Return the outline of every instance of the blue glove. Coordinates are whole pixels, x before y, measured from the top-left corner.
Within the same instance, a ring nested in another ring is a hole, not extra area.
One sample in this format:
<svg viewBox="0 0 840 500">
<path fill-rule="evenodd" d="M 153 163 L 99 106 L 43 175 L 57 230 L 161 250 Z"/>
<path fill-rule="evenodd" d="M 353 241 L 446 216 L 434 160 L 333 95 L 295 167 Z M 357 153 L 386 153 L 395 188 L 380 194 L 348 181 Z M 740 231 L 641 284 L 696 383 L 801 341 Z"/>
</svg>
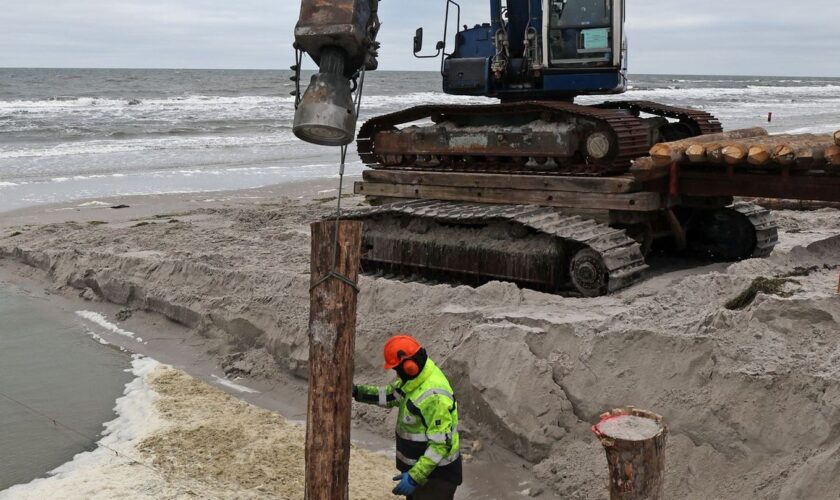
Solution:
<svg viewBox="0 0 840 500">
<path fill-rule="evenodd" d="M 407 496 L 412 495 L 419 486 L 411 477 L 407 472 L 406 472 L 396 476 L 392 479 L 399 482 L 392 492 L 395 495 L 402 495 Z"/>
</svg>

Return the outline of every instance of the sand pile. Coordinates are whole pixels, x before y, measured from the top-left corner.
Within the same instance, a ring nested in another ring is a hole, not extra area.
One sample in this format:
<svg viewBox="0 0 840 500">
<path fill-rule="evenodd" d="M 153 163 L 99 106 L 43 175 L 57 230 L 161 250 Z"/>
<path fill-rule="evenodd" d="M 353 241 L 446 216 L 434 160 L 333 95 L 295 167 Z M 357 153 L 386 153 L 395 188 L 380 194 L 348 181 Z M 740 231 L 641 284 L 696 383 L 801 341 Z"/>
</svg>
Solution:
<svg viewBox="0 0 840 500">
<path fill-rule="evenodd" d="M 563 498 L 605 498 L 606 466 L 602 449 L 588 429 L 603 410 L 630 404 L 663 414 L 670 429 L 667 490 L 669 498 L 713 499 L 760 498 L 836 498 L 840 482 L 840 398 L 840 300 L 835 293 L 840 262 L 840 211 L 780 212 L 782 245 L 769 259 L 688 267 L 673 262 L 646 282 L 613 296 L 591 299 L 565 298 L 524 290 L 509 284 L 491 283 L 480 288 L 433 286 L 364 277 L 361 281 L 356 361 L 358 378 L 385 380 L 379 357 L 382 341 L 394 331 L 408 330 L 417 335 L 452 378 L 461 403 L 465 442 L 476 438 L 501 445 L 534 462 L 534 470 Z M 175 222 L 136 226 L 137 222 L 94 226 L 55 224 L 27 230 L 13 238 L 0 238 L 0 256 L 45 270 L 59 286 L 71 286 L 90 297 L 160 313 L 211 338 L 221 356 L 235 352 L 269 353 L 279 370 L 301 377 L 306 375 L 308 281 L 308 221 L 327 211 L 322 205 L 284 202 L 268 207 L 242 206 L 180 214 Z M 757 277 L 788 279 L 780 295 L 759 294 L 741 310 L 729 310 L 724 305 L 748 288 Z M 237 372 L 257 376 L 266 371 L 263 355 L 235 355 Z M 365 407 L 357 416 L 388 433 L 383 414 Z"/>
<path fill-rule="evenodd" d="M 92 452 L 80 454 L 71 462 L 60 467 L 53 476 L 0 493 L 0 498 L 18 499 L 64 498 L 68 499 L 109 498 L 154 498 L 158 499 L 211 498 L 251 499 L 264 498 L 298 500 L 304 498 L 304 449 L 305 429 L 300 425 L 290 423 L 274 413 L 247 404 L 180 371 L 146 358 L 135 360 L 134 365 L 138 379 L 131 383 L 118 403 L 119 418 L 107 425 L 108 432 L 101 442 L 104 446 Z M 384 456 L 353 448 L 351 452 L 351 474 L 350 497 L 359 500 L 397 498 L 390 494 L 393 460 Z"/>
</svg>

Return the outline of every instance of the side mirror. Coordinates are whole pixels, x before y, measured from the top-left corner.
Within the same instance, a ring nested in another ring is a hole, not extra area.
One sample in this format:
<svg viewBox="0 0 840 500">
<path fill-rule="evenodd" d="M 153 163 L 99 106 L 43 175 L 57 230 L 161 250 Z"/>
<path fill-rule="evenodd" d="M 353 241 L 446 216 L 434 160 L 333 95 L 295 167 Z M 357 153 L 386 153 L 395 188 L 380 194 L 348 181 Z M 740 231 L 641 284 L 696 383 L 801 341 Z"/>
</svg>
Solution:
<svg viewBox="0 0 840 500">
<path fill-rule="evenodd" d="M 423 37 L 424 31 L 422 27 L 417 29 L 414 37 L 413 46 L 414 54 L 418 54 L 422 51 L 423 43 Z"/>
</svg>

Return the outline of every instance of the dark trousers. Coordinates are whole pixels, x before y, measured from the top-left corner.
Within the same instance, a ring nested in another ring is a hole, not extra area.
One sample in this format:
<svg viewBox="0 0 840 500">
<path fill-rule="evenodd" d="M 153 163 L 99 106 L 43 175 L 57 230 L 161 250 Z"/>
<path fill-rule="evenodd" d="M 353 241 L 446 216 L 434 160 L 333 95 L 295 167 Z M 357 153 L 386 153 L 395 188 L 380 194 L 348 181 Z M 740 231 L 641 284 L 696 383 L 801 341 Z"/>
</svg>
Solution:
<svg viewBox="0 0 840 500">
<path fill-rule="evenodd" d="M 440 479 L 434 478 L 429 480 L 426 484 L 418 488 L 413 495 L 408 496 L 406 500 L 453 500 L 457 487 L 454 483 Z"/>
</svg>

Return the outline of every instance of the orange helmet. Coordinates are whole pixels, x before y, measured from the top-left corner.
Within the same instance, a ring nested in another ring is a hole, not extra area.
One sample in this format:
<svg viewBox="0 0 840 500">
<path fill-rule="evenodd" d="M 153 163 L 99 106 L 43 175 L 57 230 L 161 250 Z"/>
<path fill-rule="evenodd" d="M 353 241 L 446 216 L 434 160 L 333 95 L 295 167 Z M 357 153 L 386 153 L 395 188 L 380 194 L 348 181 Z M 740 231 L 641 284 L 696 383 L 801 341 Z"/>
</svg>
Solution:
<svg viewBox="0 0 840 500">
<path fill-rule="evenodd" d="M 421 345 L 412 336 L 402 334 L 394 336 L 385 343 L 384 350 L 384 357 L 385 363 L 384 368 L 387 370 L 392 369 L 399 365 L 404 359 L 412 357 L 421 349 Z"/>
</svg>

